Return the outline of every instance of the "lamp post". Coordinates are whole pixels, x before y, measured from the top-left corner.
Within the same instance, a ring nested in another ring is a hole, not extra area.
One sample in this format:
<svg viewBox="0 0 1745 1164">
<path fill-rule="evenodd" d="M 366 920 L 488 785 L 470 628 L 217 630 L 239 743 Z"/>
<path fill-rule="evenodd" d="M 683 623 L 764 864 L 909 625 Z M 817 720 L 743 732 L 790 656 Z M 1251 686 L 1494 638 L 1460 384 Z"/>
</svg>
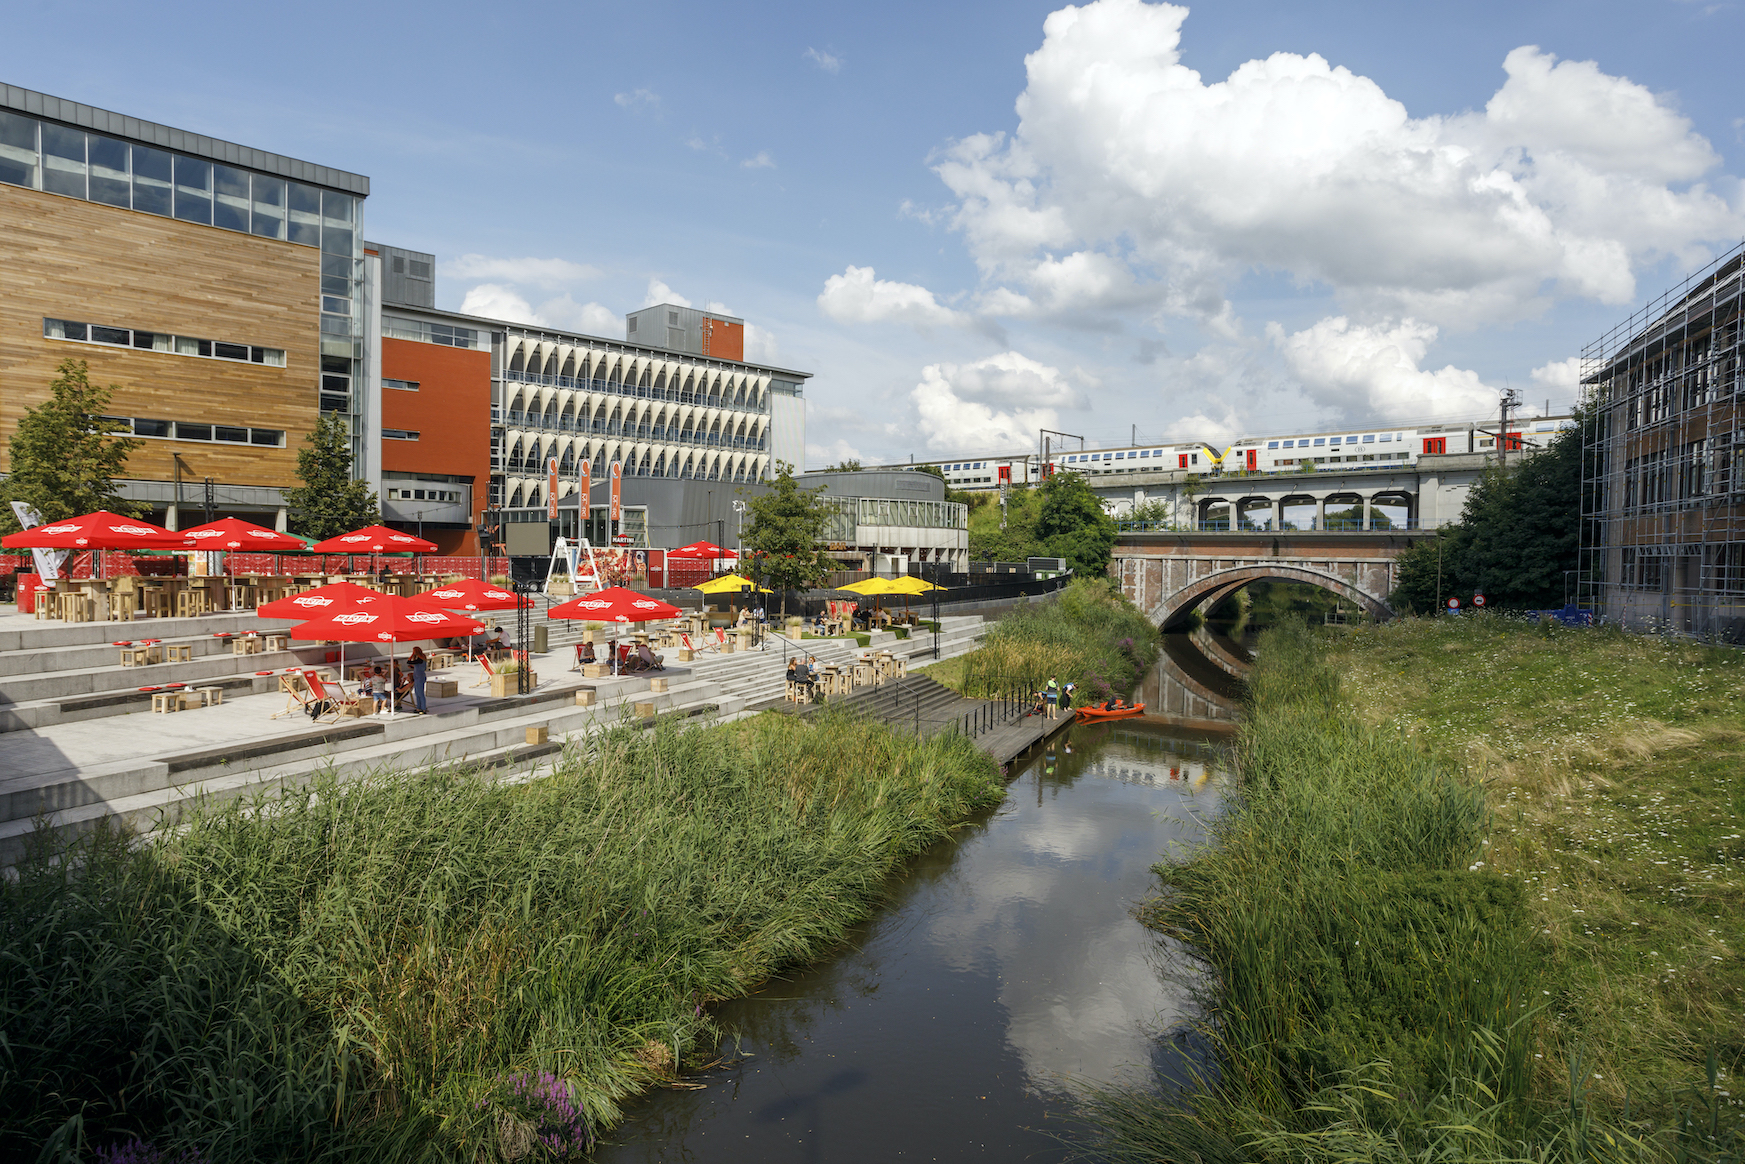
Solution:
<svg viewBox="0 0 1745 1164">
<path fill-rule="evenodd" d="M 742 499 L 735 499 L 732 503 L 732 507 L 737 516 L 736 545 L 735 549 L 739 559 L 743 560 L 743 516 L 746 510 L 746 502 Z"/>
</svg>

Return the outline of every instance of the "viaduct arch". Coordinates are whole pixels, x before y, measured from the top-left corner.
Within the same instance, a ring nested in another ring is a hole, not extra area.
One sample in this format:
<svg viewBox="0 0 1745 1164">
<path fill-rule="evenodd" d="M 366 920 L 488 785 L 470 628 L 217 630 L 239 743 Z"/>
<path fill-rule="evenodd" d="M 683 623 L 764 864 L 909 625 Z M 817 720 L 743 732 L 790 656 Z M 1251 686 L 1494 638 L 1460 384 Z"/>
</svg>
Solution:
<svg viewBox="0 0 1745 1164">
<path fill-rule="evenodd" d="M 1415 539 L 1434 535 L 1417 531 L 1323 531 L 1306 533 L 1224 532 L 1179 533 L 1146 531 L 1119 534 L 1109 569 L 1128 597 L 1160 627 L 1179 630 L 1194 609 L 1211 605 L 1253 581 L 1270 579 L 1314 585 L 1335 594 L 1383 621 L 1394 616 L 1386 600 L 1396 584 L 1395 560 Z"/>
</svg>

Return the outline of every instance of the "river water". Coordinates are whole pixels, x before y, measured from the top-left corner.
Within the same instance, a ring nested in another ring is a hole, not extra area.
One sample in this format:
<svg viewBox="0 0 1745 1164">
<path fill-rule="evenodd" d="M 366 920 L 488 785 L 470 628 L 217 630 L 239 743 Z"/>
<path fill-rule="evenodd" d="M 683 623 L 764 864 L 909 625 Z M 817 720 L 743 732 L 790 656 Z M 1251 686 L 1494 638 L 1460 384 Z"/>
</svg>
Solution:
<svg viewBox="0 0 1745 1164">
<path fill-rule="evenodd" d="M 1152 710 L 1174 700 L 1186 714 L 1077 726 L 1017 761 L 1004 803 L 922 855 L 895 883 L 884 910 L 854 931 L 838 954 L 720 1009 L 719 1020 L 733 1034 L 720 1049 L 728 1065 L 695 1077 L 703 1090 L 659 1092 L 639 1104 L 595 1158 L 615 1164 L 696 1160 L 706 1164 L 876 1161 L 1063 1160 L 1072 1128 L 1071 1082 L 1077 1080 L 1145 1082 L 1159 1069 L 1171 1074 L 1178 1043 L 1165 1037 L 1190 1019 L 1189 967 L 1172 943 L 1139 925 L 1131 910 L 1153 888 L 1152 863 L 1203 840 L 1202 822 L 1217 811 L 1225 779 L 1218 765 L 1232 706 L 1228 678 L 1178 639 L 1136 693 Z"/>
</svg>

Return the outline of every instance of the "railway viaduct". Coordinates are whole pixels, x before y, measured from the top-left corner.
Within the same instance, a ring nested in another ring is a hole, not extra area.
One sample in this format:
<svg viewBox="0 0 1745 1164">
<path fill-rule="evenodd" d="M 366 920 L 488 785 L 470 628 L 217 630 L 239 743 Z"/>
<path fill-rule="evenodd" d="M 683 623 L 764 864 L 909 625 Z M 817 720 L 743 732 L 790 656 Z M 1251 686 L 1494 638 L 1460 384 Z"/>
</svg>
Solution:
<svg viewBox="0 0 1745 1164">
<path fill-rule="evenodd" d="M 1128 597 L 1162 629 L 1181 629 L 1194 609 L 1210 606 L 1249 583 L 1263 579 L 1307 583 L 1328 590 L 1382 620 L 1394 616 L 1386 601 L 1396 582 L 1396 558 L 1416 540 L 1434 536 L 1434 531 L 1274 531 L 1198 532 L 1122 531 L 1115 544 L 1110 571 Z"/>
</svg>

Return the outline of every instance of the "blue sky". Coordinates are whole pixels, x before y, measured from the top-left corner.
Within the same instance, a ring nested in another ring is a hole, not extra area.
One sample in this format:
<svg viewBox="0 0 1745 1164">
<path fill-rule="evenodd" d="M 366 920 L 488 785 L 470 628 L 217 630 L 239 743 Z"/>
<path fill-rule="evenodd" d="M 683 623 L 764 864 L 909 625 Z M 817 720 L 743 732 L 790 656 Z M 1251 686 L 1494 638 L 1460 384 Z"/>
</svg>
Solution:
<svg viewBox="0 0 1745 1164">
<path fill-rule="evenodd" d="M 1094 442 L 1285 433 L 1299 427 L 1475 416 L 1505 382 L 1558 409 L 1573 397 L 1569 358 L 1674 277 L 1745 235 L 1745 115 L 1735 59 L 1745 24 L 1739 5 L 1678 2 L 1430 5 L 1230 2 L 1177 9 L 1106 0 L 1073 13 L 1051 4 L 314 6 L 275 8 L 14 2 L 10 7 L 7 82 L 370 175 L 369 237 L 438 254 L 441 303 L 621 336 L 623 313 L 656 298 L 720 305 L 749 320 L 758 357 L 817 374 L 809 391 L 809 460 L 886 460 L 1032 447 L 1038 425 L 1082 433 Z"/>
</svg>

